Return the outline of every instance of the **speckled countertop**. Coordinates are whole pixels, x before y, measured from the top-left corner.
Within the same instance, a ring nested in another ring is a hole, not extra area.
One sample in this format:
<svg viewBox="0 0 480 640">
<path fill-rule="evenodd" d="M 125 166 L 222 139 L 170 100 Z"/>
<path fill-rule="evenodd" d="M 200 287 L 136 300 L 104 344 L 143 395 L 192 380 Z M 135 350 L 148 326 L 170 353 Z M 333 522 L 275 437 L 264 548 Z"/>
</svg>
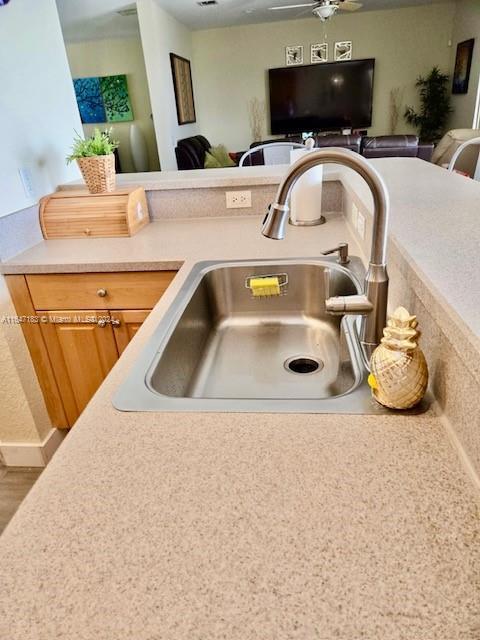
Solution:
<svg viewBox="0 0 480 640">
<path fill-rule="evenodd" d="M 284 165 L 275 165 L 273 166 L 259 166 L 236 168 L 223 168 L 206 170 L 176 171 L 165 171 L 141 173 L 121 174 L 117 175 L 117 185 L 121 187 L 142 186 L 148 191 L 178 189 L 207 188 L 243 186 L 247 185 L 252 186 L 274 184 L 278 183 L 285 170 Z M 66 190 L 85 188 L 82 179 L 61 185 L 61 189 Z M 332 174 L 336 171 L 331 166 L 330 170 Z"/>
<path fill-rule="evenodd" d="M 260 232 L 261 216 L 238 216 L 230 218 L 207 218 L 156 221 L 151 223 L 131 238 L 106 238 L 78 240 L 50 240 L 40 243 L 26 252 L 0 265 L 4 273 L 35 273 L 177 269 L 184 263 L 191 265 L 196 261 L 208 259 L 243 259 L 261 257 L 276 257 L 319 256 L 322 251 L 336 246 L 338 242 L 347 240 L 351 246 L 351 252 L 358 256 L 361 248 L 346 227 L 343 216 L 336 214 L 329 216 L 328 224 L 313 228 L 290 227 L 287 237 L 281 242 L 274 242 L 262 236 Z"/>
<path fill-rule="evenodd" d="M 142 249 L 153 251 L 157 241 L 158 258 L 150 254 L 151 267 L 185 262 L 178 276 L 120 359 L 0 539 L 0 638 L 11 640 L 247 640 L 334 639 L 477 640 L 480 636 L 480 541 L 479 496 L 464 471 L 440 421 L 432 413 L 417 417 L 221 414 L 133 414 L 116 412 L 111 405 L 112 396 L 173 299 L 195 259 L 313 255 L 333 241 L 350 239 L 339 217 L 320 230 L 290 229 L 285 243 L 274 243 L 260 238 L 256 219 L 242 218 L 232 220 L 156 223 L 133 239 L 134 252 L 128 239 L 101 243 L 87 255 L 87 245 L 46 243 L 29 252 L 30 263 L 48 270 L 94 270 L 99 266 L 144 268 Z"/>
</svg>

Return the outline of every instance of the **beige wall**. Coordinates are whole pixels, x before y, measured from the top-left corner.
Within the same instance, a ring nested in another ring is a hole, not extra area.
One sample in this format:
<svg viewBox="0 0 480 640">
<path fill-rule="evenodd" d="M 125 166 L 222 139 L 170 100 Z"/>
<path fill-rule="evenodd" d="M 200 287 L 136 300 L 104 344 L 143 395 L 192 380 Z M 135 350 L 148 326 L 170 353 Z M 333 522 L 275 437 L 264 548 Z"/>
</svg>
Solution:
<svg viewBox="0 0 480 640">
<path fill-rule="evenodd" d="M 458 0 L 455 17 L 452 41 L 451 72 L 453 74 L 455 64 L 456 48 L 458 43 L 471 38 L 476 38 L 468 94 L 464 95 L 456 95 L 452 96 L 452 106 L 454 110 L 451 120 L 451 128 L 471 128 L 473 123 L 474 113 L 480 74 L 480 0 Z"/>
<path fill-rule="evenodd" d="M 105 76 L 109 75 L 126 74 L 135 121 L 141 129 L 147 142 L 150 167 L 151 171 L 158 170 L 159 162 L 151 109 L 148 85 L 141 41 L 138 37 L 127 39 L 112 39 L 67 43 L 66 48 L 71 71 L 73 77 Z M 123 172 L 133 172 L 134 168 L 130 148 L 129 135 L 131 122 L 113 123 L 115 137 L 120 141 L 119 151 Z M 94 128 L 101 125 L 84 125 L 85 135 L 90 135 Z"/>
<path fill-rule="evenodd" d="M 177 165 L 174 151 L 178 139 L 188 137 L 199 133 L 199 128 L 197 123 L 179 126 L 178 124 L 170 58 L 170 51 L 190 60 L 192 59 L 192 32 L 160 7 L 154 0 L 137 0 L 137 6 L 143 47 L 148 79 L 161 166 L 163 170 L 177 170 Z"/>
<path fill-rule="evenodd" d="M 325 28 L 319 20 L 306 19 L 193 32 L 194 78 L 200 130 L 213 144 L 224 143 L 232 150 L 240 150 L 248 146 L 252 140 L 249 124 L 247 105 L 250 99 L 256 97 L 265 99 L 267 94 L 267 69 L 285 65 L 285 45 L 303 44 L 308 63 L 311 43 L 323 42 Z M 436 64 L 446 71 L 450 70 L 451 50 L 448 43 L 451 37 L 455 6 L 453 2 L 413 8 L 359 13 L 337 16 L 326 25 L 331 61 L 334 41 L 353 40 L 353 58 L 376 58 L 376 70 L 372 134 L 389 133 L 389 93 L 392 87 L 405 87 L 405 103 L 416 103 L 415 81 L 418 75 L 426 73 Z M 398 126 L 399 133 L 412 131 L 402 121 Z"/>
</svg>

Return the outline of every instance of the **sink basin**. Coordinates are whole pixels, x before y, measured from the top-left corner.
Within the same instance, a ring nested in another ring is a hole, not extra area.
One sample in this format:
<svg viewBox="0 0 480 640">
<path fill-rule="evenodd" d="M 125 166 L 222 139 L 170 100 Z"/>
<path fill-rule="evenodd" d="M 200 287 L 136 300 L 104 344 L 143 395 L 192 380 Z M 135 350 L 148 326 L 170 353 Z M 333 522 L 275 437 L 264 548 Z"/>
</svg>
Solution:
<svg viewBox="0 0 480 640">
<path fill-rule="evenodd" d="M 360 260 L 353 259 L 349 270 L 328 259 L 296 260 L 217 262 L 202 262 L 195 266 L 128 377 L 115 396 L 114 407 L 126 411 L 207 411 L 254 412 L 375 413 L 384 411 L 372 398 L 366 383 L 368 372 L 363 359 L 357 332 L 360 318 L 353 316 L 333 316 L 326 313 L 325 300 L 331 296 L 345 296 L 362 292 L 360 282 L 353 270 L 359 270 Z M 280 296 L 255 298 L 249 288 L 250 278 L 262 275 L 278 275 L 282 284 Z"/>
</svg>

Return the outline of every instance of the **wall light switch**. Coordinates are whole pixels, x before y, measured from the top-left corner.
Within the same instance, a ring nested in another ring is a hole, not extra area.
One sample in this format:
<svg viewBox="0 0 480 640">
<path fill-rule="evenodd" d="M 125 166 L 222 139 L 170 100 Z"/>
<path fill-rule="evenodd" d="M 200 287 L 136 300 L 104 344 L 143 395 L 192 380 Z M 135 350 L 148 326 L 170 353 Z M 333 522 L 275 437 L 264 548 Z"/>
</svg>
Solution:
<svg viewBox="0 0 480 640">
<path fill-rule="evenodd" d="M 25 194 L 28 198 L 35 199 L 35 192 L 33 182 L 32 174 L 30 169 L 26 167 L 23 167 L 18 170 Z"/>
<path fill-rule="evenodd" d="M 226 194 L 226 205 L 227 209 L 242 208 L 252 208 L 252 196 L 251 191 L 227 191 Z"/>
<path fill-rule="evenodd" d="M 359 211 L 358 212 L 357 225 L 357 229 L 358 233 L 362 239 L 365 239 L 366 229 L 366 220 L 364 215 Z"/>
</svg>

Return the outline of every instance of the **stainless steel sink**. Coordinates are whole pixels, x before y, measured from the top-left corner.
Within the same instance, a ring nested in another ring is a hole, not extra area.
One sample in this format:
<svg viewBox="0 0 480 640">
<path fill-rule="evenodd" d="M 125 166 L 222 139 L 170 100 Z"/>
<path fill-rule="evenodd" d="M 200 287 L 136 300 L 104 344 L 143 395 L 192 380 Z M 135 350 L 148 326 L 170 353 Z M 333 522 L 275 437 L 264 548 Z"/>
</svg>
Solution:
<svg viewBox="0 0 480 640">
<path fill-rule="evenodd" d="M 325 300 L 330 297 L 354 295 L 362 291 L 359 279 L 362 269 L 360 261 L 354 258 L 349 269 L 340 266 L 330 259 L 221 262 L 203 262 L 195 266 L 128 377 L 115 396 L 114 407 L 126 411 L 212 411 L 247 412 L 377 413 L 384 411 L 372 398 L 366 383 L 367 371 L 357 333 L 358 316 L 330 316 L 325 309 Z M 281 296 L 254 298 L 248 286 L 250 277 L 258 275 L 278 275 L 284 284 Z"/>
</svg>

